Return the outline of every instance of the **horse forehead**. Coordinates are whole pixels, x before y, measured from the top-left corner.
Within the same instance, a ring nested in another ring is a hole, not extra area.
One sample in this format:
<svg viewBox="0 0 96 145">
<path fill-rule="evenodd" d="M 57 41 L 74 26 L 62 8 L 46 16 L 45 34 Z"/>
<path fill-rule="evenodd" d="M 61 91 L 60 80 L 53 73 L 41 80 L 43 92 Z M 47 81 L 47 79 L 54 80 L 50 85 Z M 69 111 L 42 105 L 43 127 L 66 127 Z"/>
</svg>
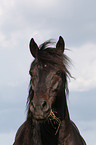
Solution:
<svg viewBox="0 0 96 145">
<path fill-rule="evenodd" d="M 38 72 L 39 78 L 39 82 L 48 83 L 46 82 L 50 81 L 53 76 L 54 72 L 53 71 L 45 70 L 39 70 Z"/>
<path fill-rule="evenodd" d="M 33 68 L 32 68 L 36 75 L 38 76 L 38 80 L 39 82 L 43 81 L 43 82 L 45 82 L 51 79 L 56 72 L 56 69 L 53 67 L 51 68 L 50 64 L 48 67 L 46 64 L 43 64 L 43 63 L 39 63 L 35 61 L 35 65 L 33 66 Z M 44 66 L 45 65 L 45 66 Z"/>
<path fill-rule="evenodd" d="M 54 75 L 54 71 L 49 71 L 45 70 L 47 71 L 43 70 L 38 70 L 37 75 L 36 81 L 37 79 L 36 84 L 36 90 L 42 90 L 40 91 L 45 90 L 50 87 L 51 83 L 51 81 Z"/>
<path fill-rule="evenodd" d="M 55 74 L 55 70 L 53 70 L 49 72 L 46 77 L 46 81 L 48 78 L 49 80 L 52 79 L 53 75 Z"/>
</svg>

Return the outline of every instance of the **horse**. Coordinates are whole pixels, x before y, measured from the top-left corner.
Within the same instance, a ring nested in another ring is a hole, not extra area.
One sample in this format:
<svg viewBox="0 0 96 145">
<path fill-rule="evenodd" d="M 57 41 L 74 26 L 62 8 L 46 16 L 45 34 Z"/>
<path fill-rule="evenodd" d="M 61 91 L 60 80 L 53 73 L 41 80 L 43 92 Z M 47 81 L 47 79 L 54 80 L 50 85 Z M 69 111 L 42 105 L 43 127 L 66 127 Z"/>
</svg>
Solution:
<svg viewBox="0 0 96 145">
<path fill-rule="evenodd" d="M 81 136 L 79 131 L 77 127 L 73 121 L 71 121 L 68 109 L 67 100 L 67 96 L 69 92 L 68 87 L 68 80 L 71 76 L 70 71 L 69 73 L 68 68 L 70 61 L 70 60 L 65 54 L 65 44 L 64 39 L 60 36 L 58 41 L 57 42 L 55 47 L 50 46 L 53 44 L 52 39 L 48 40 L 43 43 L 39 47 L 32 37 L 29 46 L 31 54 L 34 58 L 34 60 L 31 64 L 29 72 L 30 76 L 29 90 L 29 94 L 27 100 L 27 114 L 26 121 L 21 125 L 16 134 L 15 139 L 13 145 L 86 145 L 86 143 L 82 136 Z"/>
</svg>

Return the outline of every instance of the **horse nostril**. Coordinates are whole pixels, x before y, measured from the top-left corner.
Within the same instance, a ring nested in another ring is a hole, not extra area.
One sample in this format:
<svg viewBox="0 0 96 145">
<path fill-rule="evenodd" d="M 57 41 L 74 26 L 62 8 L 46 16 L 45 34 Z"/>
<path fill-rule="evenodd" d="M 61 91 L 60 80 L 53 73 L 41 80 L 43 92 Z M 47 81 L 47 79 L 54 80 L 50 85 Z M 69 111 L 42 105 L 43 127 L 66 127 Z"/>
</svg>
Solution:
<svg viewBox="0 0 96 145">
<path fill-rule="evenodd" d="M 42 104 L 42 108 L 45 108 L 47 106 L 47 102 L 45 100 Z"/>
<path fill-rule="evenodd" d="M 47 111 L 48 108 L 48 105 L 46 100 L 40 100 L 38 101 L 38 100 L 33 100 L 30 102 L 30 110 L 31 110 L 31 112 L 35 112 L 35 111 L 37 112 L 37 111 L 44 111 L 45 112 Z M 39 101 L 41 101 L 39 102 Z"/>
</svg>

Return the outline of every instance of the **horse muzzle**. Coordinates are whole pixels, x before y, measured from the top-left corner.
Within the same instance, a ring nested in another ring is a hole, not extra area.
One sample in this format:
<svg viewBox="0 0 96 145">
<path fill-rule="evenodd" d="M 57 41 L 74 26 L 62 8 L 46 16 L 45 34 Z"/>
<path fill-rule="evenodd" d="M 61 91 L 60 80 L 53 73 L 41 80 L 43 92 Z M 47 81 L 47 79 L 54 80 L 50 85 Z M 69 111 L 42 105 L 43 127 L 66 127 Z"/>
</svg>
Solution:
<svg viewBox="0 0 96 145">
<path fill-rule="evenodd" d="M 43 120 L 47 118 L 50 112 L 50 105 L 48 101 L 44 98 L 33 98 L 30 104 L 30 111 L 31 111 L 34 118 L 34 119 L 39 120 Z"/>
</svg>

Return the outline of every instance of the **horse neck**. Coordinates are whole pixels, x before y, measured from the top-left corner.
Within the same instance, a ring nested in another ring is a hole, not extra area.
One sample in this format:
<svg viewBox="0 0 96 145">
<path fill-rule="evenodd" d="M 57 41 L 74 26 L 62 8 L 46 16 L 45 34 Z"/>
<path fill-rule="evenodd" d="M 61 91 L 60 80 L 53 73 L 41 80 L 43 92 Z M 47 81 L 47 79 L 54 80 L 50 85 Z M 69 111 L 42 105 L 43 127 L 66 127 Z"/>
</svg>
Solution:
<svg viewBox="0 0 96 145">
<path fill-rule="evenodd" d="M 36 145 L 39 145 L 37 144 L 42 145 L 41 136 L 40 125 L 38 121 L 34 120 L 33 119 L 32 126 L 32 131 L 33 129 L 32 136 L 32 143 Z"/>
<path fill-rule="evenodd" d="M 27 129 L 29 129 L 29 131 L 28 131 L 27 134 L 30 138 L 30 140 L 28 140 L 28 143 L 31 145 L 31 144 L 34 145 L 32 144 L 37 145 L 43 145 L 41 144 L 46 145 L 44 144 L 48 145 L 50 144 L 51 145 L 59 145 L 57 144 L 58 142 L 58 135 L 59 134 L 55 135 L 55 131 L 52 125 L 52 123 L 51 125 L 48 121 L 44 122 L 40 122 L 31 118 L 28 118 L 27 120 L 28 126 L 30 124 L 31 124 L 30 126 L 32 127 L 28 128 L 28 127 L 27 125 Z M 30 119 L 32 119 L 31 121 L 30 123 Z"/>
<path fill-rule="evenodd" d="M 37 121 L 33 119 L 32 124 L 33 131 L 32 136 L 33 136 L 32 139 L 32 143 L 36 145 L 40 144 L 39 145 L 45 144 L 47 145 L 51 144 L 49 145 L 58 145 L 58 139 L 61 138 L 62 138 L 62 134 L 63 132 L 63 137 L 66 136 L 66 131 L 68 127 L 68 123 L 70 119 L 69 118 L 69 114 L 67 106 L 66 98 L 67 97 L 63 96 L 62 103 L 60 106 L 59 105 L 57 109 L 58 113 L 58 118 L 60 118 L 61 122 L 61 127 L 58 125 L 56 129 L 54 129 L 54 124 L 52 125 L 50 121 L 40 122 Z"/>
<path fill-rule="evenodd" d="M 52 127 L 52 123 L 51 125 L 50 121 L 40 122 L 31 118 L 33 117 L 31 116 L 27 118 L 29 120 L 29 124 L 31 124 L 31 127 L 28 128 L 30 128 L 29 131 L 30 136 L 31 134 L 30 139 L 31 137 L 30 143 L 31 141 L 30 145 L 32 144 L 39 145 L 37 144 L 42 145 L 42 143 L 47 145 L 51 144 L 49 145 L 57 145 L 58 143 L 58 137 L 61 138 L 62 138 L 62 131 L 64 135 L 65 133 L 63 132 L 67 132 L 64 130 L 68 130 L 65 128 L 69 125 L 67 125 L 69 120 L 69 115 L 67 106 L 66 97 L 64 92 L 63 96 L 61 96 L 62 94 L 62 93 L 60 94 L 59 92 L 59 96 L 56 97 L 61 97 L 62 97 L 62 101 L 61 99 L 62 104 L 61 104 L 56 108 L 58 112 L 58 116 L 55 116 L 59 118 L 60 118 L 61 122 L 61 126 L 60 129 L 61 127 L 60 131 L 57 125 L 57 127 L 55 130 L 53 125 Z"/>
<path fill-rule="evenodd" d="M 55 108 L 57 113 L 58 113 L 56 114 L 58 118 L 60 118 L 60 119 L 62 121 L 62 120 L 65 120 L 65 118 L 69 119 L 69 112 L 68 113 L 67 100 L 66 100 L 66 94 L 65 91 L 62 91 L 58 93 L 58 95 L 55 97 L 58 98 L 55 103 Z M 60 100 L 60 99 L 62 99 Z M 58 99 L 59 99 L 59 100 Z M 60 102 L 59 102 L 60 101 Z"/>
</svg>

